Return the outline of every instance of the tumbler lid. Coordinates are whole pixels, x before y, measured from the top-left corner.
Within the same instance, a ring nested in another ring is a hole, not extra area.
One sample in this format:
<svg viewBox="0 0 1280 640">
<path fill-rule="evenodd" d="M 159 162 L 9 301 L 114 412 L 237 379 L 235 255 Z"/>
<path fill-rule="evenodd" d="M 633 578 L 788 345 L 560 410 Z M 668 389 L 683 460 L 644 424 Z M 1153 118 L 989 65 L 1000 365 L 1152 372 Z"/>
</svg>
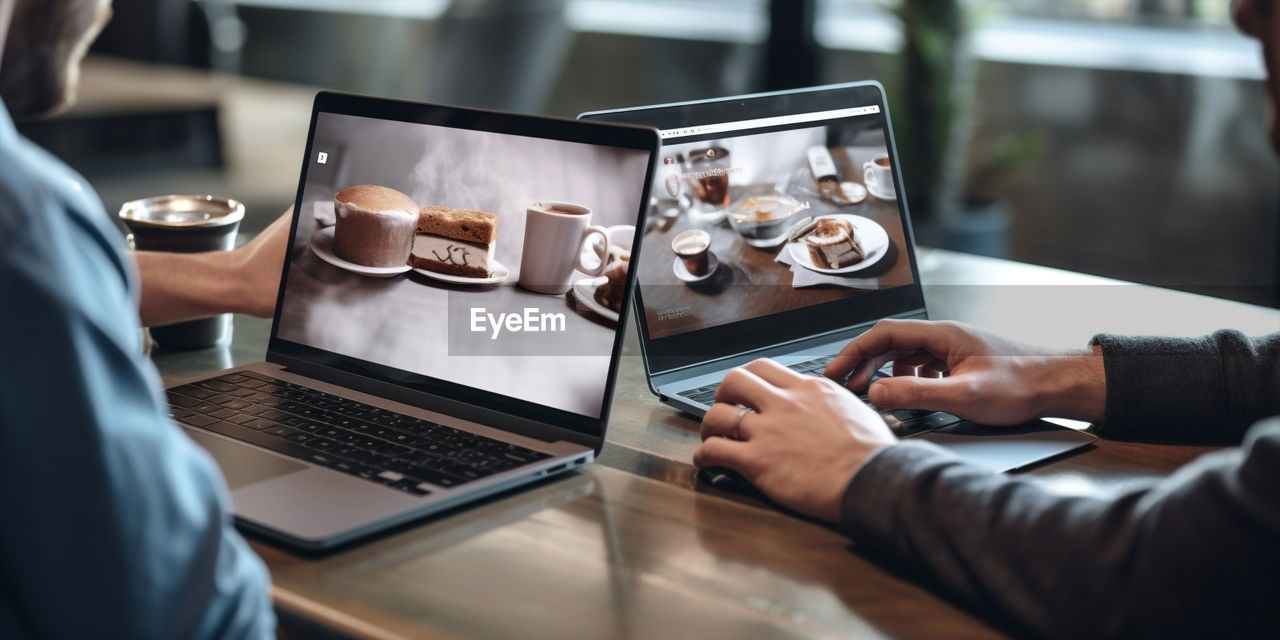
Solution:
<svg viewBox="0 0 1280 640">
<path fill-rule="evenodd" d="M 119 216 L 126 224 L 164 228 L 215 228 L 239 222 L 244 216 L 244 205 L 233 199 L 216 197 L 211 195 L 160 195 L 127 202 L 120 209 Z"/>
</svg>

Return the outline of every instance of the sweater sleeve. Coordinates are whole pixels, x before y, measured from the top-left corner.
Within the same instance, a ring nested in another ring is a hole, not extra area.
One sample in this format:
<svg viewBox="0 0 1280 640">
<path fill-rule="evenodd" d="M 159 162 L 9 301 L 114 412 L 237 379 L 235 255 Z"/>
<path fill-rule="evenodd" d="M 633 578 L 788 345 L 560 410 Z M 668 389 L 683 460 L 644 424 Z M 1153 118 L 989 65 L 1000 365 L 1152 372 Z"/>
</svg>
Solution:
<svg viewBox="0 0 1280 640">
<path fill-rule="evenodd" d="M 1280 332 L 1252 339 L 1236 331 L 1222 331 L 1196 339 L 1099 335 L 1091 341 L 1102 348 L 1107 385 L 1105 418 L 1097 428 L 1098 435 L 1112 439 L 1238 444 L 1251 424 L 1266 416 L 1280 414 Z"/>
<path fill-rule="evenodd" d="M 1037 482 L 984 471 L 927 442 L 903 442 L 877 452 L 850 481 L 843 498 L 841 528 L 874 557 L 900 566 L 1022 633 L 1050 637 L 1240 637 L 1280 628 L 1280 610 L 1273 605 L 1280 586 L 1280 418 L 1273 418 L 1253 428 L 1243 448 L 1206 455 L 1162 481 L 1115 496 L 1070 496 L 1053 493 Z"/>
</svg>

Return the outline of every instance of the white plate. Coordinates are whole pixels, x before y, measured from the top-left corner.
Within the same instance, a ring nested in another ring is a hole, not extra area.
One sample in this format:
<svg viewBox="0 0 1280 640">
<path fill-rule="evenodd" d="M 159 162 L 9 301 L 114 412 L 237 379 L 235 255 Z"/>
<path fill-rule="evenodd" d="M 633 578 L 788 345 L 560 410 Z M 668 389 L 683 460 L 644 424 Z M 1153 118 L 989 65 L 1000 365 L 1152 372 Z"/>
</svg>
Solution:
<svg viewBox="0 0 1280 640">
<path fill-rule="evenodd" d="M 371 277 L 392 277 L 406 272 L 411 269 L 408 265 L 389 267 L 372 267 L 349 262 L 335 255 L 332 249 L 334 237 L 334 227 L 327 227 L 317 231 L 312 238 L 310 246 L 312 250 L 318 257 L 332 265 L 359 275 Z"/>
<path fill-rule="evenodd" d="M 792 242 L 787 245 L 787 249 L 795 263 L 813 271 L 825 274 L 841 274 L 853 272 L 868 268 L 884 257 L 889 247 L 889 238 L 884 228 L 874 221 L 865 217 L 849 214 L 828 214 L 819 217 L 843 219 L 853 224 L 855 231 L 863 249 L 865 257 L 862 261 L 837 269 L 828 269 L 817 266 L 813 263 L 806 245 L 802 242 Z"/>
<path fill-rule="evenodd" d="M 502 283 L 509 277 L 510 273 L 507 267 L 494 260 L 493 264 L 492 275 L 487 277 L 465 277 L 441 273 L 413 267 L 414 271 L 427 277 L 449 283 L 467 285 L 485 285 Z"/>
<path fill-rule="evenodd" d="M 619 314 L 598 302 L 595 298 L 596 289 L 602 284 L 607 282 L 609 278 L 602 276 L 579 279 L 574 283 L 572 289 L 575 299 L 584 307 L 604 318 L 613 322 L 617 323 L 619 319 Z"/>
<path fill-rule="evenodd" d="M 673 264 L 673 271 L 677 278 L 685 282 L 691 283 L 703 281 L 712 276 L 718 268 L 719 264 L 718 259 L 714 253 L 710 253 L 708 259 L 708 273 L 702 276 L 697 276 L 689 272 L 681 258 L 675 257 Z"/>
</svg>

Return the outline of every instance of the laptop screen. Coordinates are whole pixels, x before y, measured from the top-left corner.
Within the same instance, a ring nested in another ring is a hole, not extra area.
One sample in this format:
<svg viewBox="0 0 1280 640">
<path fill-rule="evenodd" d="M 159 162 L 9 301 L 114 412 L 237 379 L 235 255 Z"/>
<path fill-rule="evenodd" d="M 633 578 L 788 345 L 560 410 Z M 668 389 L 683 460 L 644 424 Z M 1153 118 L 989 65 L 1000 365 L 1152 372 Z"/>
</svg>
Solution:
<svg viewBox="0 0 1280 640">
<path fill-rule="evenodd" d="M 632 243 L 651 164 L 652 151 L 488 130 L 472 122 L 468 128 L 319 111 L 315 118 L 274 336 L 339 361 L 345 369 L 412 386 L 445 383 L 451 391 L 479 390 L 476 403 L 514 401 L 516 410 L 540 407 L 594 419 L 601 417 L 614 371 L 611 365 L 619 339 L 618 307 L 625 280 L 625 249 Z"/>
<path fill-rule="evenodd" d="M 648 124 L 659 128 L 662 142 L 637 269 L 641 313 L 649 357 L 677 365 L 802 338 L 922 307 L 905 210 L 900 197 L 886 114 L 876 86 L 860 85 L 589 114 L 582 117 Z"/>
</svg>

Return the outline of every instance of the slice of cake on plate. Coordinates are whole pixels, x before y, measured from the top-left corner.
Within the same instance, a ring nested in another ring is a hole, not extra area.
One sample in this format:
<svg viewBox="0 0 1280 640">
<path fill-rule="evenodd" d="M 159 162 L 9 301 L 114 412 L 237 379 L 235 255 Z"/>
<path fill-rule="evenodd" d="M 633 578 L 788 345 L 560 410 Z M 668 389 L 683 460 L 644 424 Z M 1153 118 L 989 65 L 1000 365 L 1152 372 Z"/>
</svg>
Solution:
<svg viewBox="0 0 1280 640">
<path fill-rule="evenodd" d="M 865 254 L 855 232 L 854 227 L 849 221 L 831 217 L 824 217 L 816 220 L 809 231 L 802 236 L 801 240 L 809 250 L 810 258 L 817 267 L 827 269 L 837 269 L 858 263 L 865 258 Z"/>
<path fill-rule="evenodd" d="M 409 263 L 411 267 L 449 275 L 472 278 L 486 278 L 492 276 L 494 267 L 494 252 L 499 216 L 493 213 L 477 210 L 438 206 L 427 206 L 420 210 Z"/>
</svg>

